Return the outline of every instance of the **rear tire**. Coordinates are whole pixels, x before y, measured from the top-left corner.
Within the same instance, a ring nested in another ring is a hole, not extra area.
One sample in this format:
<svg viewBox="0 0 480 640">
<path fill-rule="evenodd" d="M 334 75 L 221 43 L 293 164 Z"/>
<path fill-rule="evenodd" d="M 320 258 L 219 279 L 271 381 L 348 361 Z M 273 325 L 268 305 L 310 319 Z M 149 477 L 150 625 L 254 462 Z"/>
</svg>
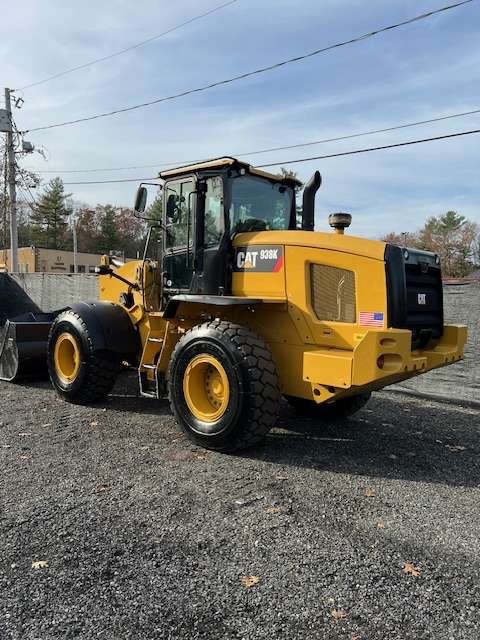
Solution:
<svg viewBox="0 0 480 640">
<path fill-rule="evenodd" d="M 286 399 L 299 415 L 320 419 L 324 421 L 338 421 L 350 417 L 362 409 L 367 403 L 371 396 L 370 391 L 352 396 L 345 397 L 330 403 L 317 404 L 316 401 L 288 396 Z"/>
<path fill-rule="evenodd" d="M 71 310 L 67 310 L 59 315 L 54 322 L 50 331 L 47 352 L 47 362 L 51 381 L 57 393 L 66 401 L 77 404 L 90 404 L 101 400 L 110 392 L 114 385 L 121 366 L 119 356 L 107 350 L 98 351 L 94 350 L 91 337 L 87 326 L 80 316 Z"/>
<path fill-rule="evenodd" d="M 216 320 L 192 328 L 178 342 L 173 352 L 167 374 L 169 398 L 172 410 L 179 424 L 194 443 L 203 447 L 224 452 L 231 452 L 258 444 L 276 423 L 279 411 L 280 395 L 275 365 L 270 351 L 262 339 L 251 331 L 237 324 Z"/>
</svg>

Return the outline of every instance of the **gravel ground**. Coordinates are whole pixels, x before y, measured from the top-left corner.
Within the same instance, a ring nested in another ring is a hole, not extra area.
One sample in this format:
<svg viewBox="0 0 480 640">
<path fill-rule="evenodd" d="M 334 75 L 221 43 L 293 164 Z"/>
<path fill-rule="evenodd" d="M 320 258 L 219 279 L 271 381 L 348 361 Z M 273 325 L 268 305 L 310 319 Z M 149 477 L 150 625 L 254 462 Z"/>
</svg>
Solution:
<svg viewBox="0 0 480 640">
<path fill-rule="evenodd" d="M 465 324 L 468 328 L 468 339 L 465 351 L 465 359 L 453 366 L 440 368 L 401 383 L 401 387 L 422 393 L 441 396 L 447 399 L 457 399 L 469 402 L 476 402 L 480 405 L 480 362 L 479 358 L 480 348 L 480 283 L 474 284 L 467 285 L 449 286 L 444 286 L 444 308 L 445 322 L 449 324 Z"/>
<path fill-rule="evenodd" d="M 247 454 L 228 457 L 194 448 L 179 432 L 165 404 L 134 397 L 131 377 L 125 376 L 103 407 L 73 407 L 58 400 L 46 383 L 31 387 L 0 385 L 0 445 L 2 472 L 0 487 L 0 636 L 1 640 L 100 639 L 289 638 L 367 640 L 394 639 L 477 640 L 480 636 L 480 547 L 479 542 L 480 412 L 381 392 L 357 416 L 334 427 L 296 418 L 285 406 L 279 427 L 268 437 L 265 446 Z"/>
</svg>

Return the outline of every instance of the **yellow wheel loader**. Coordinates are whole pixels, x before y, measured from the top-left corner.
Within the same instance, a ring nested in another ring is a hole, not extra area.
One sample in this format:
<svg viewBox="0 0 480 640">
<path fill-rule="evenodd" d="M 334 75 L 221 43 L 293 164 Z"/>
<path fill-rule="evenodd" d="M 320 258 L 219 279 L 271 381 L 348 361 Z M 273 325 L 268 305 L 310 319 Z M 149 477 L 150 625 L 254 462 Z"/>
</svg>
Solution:
<svg viewBox="0 0 480 640">
<path fill-rule="evenodd" d="M 99 268 L 99 302 L 80 302 L 58 314 L 51 325 L 46 354 L 51 381 L 59 394 L 69 402 L 88 403 L 101 399 L 112 389 L 121 366 L 127 363 L 137 369 L 141 395 L 153 398 L 168 397 L 178 423 L 196 444 L 227 453 L 259 442 L 276 423 L 282 396 L 300 411 L 327 419 L 350 415 L 365 405 L 372 391 L 462 359 L 467 329 L 462 326 L 444 326 L 440 259 L 435 254 L 344 234 L 351 221 L 349 214 L 330 215 L 331 233 L 314 232 L 314 200 L 322 179 L 317 171 L 304 189 L 302 213 L 299 221 L 295 195 L 301 184 L 294 179 L 271 174 L 232 158 L 227 157 L 161 172 L 163 195 L 162 219 L 152 221 L 143 259 L 122 264 L 105 256 Z M 147 187 L 139 186 L 134 210 L 139 217 L 146 209 Z"/>
</svg>

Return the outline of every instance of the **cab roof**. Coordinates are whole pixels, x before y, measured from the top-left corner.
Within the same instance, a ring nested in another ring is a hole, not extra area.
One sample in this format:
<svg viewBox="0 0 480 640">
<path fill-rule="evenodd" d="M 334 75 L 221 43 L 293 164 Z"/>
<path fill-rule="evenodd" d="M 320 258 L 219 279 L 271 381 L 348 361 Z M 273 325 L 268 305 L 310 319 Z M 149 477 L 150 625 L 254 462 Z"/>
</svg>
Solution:
<svg viewBox="0 0 480 640">
<path fill-rule="evenodd" d="M 239 169 L 244 169 L 247 173 L 265 178 L 276 182 L 280 182 L 297 187 L 302 186 L 301 182 L 294 178 L 285 177 L 280 174 L 273 174 L 254 167 L 233 157 L 221 157 L 166 170 L 159 172 L 159 177 L 163 179 L 189 174 L 204 170 L 221 169 L 228 167 Z"/>
</svg>

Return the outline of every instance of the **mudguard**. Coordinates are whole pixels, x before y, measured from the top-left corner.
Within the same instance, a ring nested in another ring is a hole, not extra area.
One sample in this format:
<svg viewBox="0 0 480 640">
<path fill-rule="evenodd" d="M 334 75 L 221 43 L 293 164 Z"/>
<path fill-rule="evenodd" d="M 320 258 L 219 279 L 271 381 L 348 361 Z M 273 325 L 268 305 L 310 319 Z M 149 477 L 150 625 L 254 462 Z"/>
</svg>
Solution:
<svg viewBox="0 0 480 640">
<path fill-rule="evenodd" d="M 94 350 L 108 350 L 118 354 L 127 360 L 135 357 L 141 347 L 139 337 L 126 312 L 116 304 L 104 302 L 80 302 L 62 310 L 50 313 L 27 313 L 7 320 L 0 330 L 0 380 L 15 382 L 25 378 L 42 378 L 47 376 L 47 353 L 49 332 L 54 321 L 61 313 L 70 310 L 74 312 L 68 316 L 68 321 L 82 333 L 82 321 L 87 327 Z"/>
<path fill-rule="evenodd" d="M 108 350 L 127 358 L 135 356 L 141 348 L 140 339 L 136 329 L 130 320 L 128 313 L 118 305 L 108 302 L 81 302 L 73 304 L 70 308 L 87 326 L 94 350 Z M 81 332 L 82 328 L 73 314 L 67 319 Z"/>
</svg>

